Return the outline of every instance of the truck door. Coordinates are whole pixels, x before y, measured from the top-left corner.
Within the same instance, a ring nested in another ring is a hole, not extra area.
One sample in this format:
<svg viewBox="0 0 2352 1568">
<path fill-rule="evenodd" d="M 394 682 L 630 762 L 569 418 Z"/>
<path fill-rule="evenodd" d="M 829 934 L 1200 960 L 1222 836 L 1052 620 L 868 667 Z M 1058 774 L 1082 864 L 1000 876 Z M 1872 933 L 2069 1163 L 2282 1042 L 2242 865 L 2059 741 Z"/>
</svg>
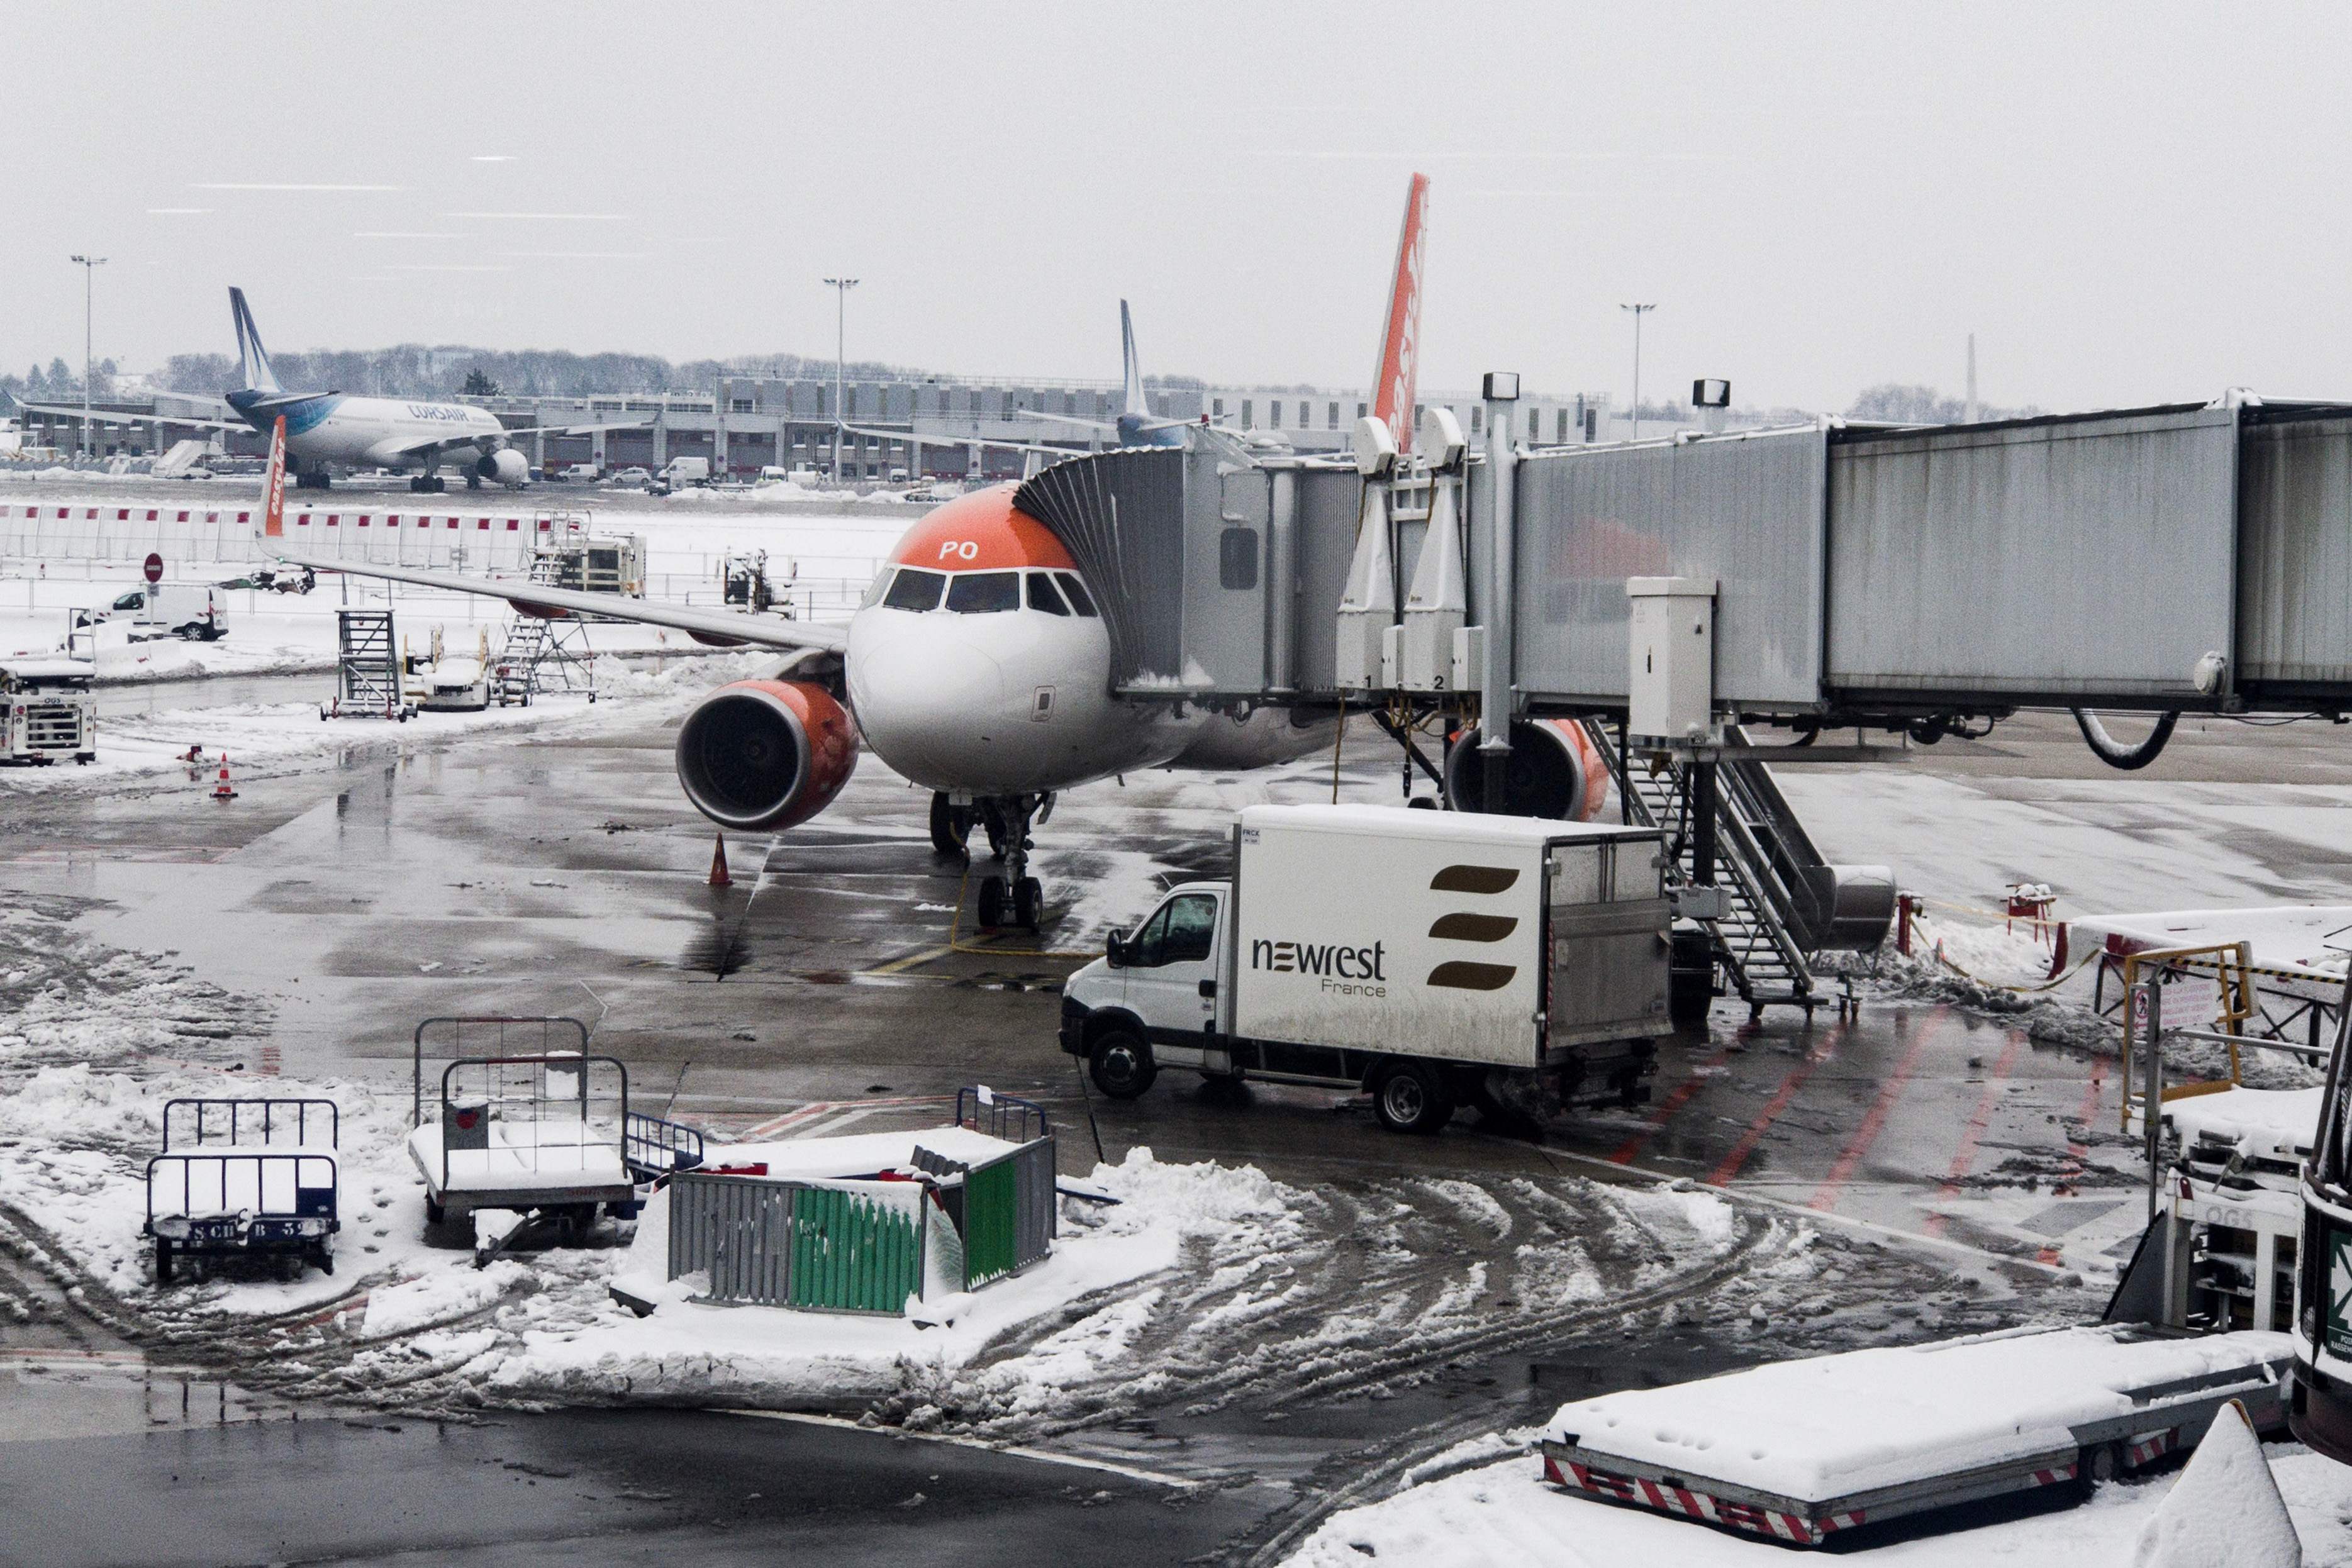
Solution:
<svg viewBox="0 0 2352 1568">
<path fill-rule="evenodd" d="M 1155 1060 L 1164 1065 L 1198 1067 L 1215 1064 L 1207 1061 L 1208 1029 L 1216 1018 L 1214 993 L 1203 994 L 1203 983 L 1216 979 L 1221 898 L 1215 894 L 1198 892 L 1171 896 L 1148 921 L 1132 944 L 1127 970 L 1127 1005 L 1144 1021 Z"/>
</svg>

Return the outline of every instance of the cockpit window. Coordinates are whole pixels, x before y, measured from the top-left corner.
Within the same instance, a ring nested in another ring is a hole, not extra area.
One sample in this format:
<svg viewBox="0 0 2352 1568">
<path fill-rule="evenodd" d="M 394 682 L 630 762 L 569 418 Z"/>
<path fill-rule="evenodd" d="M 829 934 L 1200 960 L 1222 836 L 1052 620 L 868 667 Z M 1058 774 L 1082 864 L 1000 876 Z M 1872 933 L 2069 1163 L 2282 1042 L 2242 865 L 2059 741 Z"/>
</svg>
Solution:
<svg viewBox="0 0 2352 1568">
<path fill-rule="evenodd" d="M 1020 573 L 1009 571 L 993 572 L 961 572 L 952 575 L 948 588 L 947 607 L 950 612 L 961 613 L 987 613 L 1018 611 L 1021 601 Z"/>
<path fill-rule="evenodd" d="M 1061 593 L 1055 586 L 1052 578 L 1045 572 L 1030 572 L 1026 580 L 1028 604 L 1031 609 L 1059 616 L 1066 616 L 1069 612 Z"/>
<path fill-rule="evenodd" d="M 939 606 L 942 586 L 946 580 L 945 574 L 912 569 L 901 569 L 882 601 L 886 608 L 919 612 L 934 610 Z"/>
<path fill-rule="evenodd" d="M 1077 615 L 1094 619 L 1097 614 L 1096 608 L 1081 581 L 1075 574 L 1065 572 L 1055 575 Z"/>
</svg>

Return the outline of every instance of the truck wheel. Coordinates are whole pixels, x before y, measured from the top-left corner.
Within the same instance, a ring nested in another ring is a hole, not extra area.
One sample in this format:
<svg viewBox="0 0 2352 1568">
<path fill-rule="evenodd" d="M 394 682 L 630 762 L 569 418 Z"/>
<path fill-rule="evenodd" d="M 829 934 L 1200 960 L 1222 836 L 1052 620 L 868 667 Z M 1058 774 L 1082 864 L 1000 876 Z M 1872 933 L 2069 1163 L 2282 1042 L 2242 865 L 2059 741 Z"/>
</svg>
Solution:
<svg viewBox="0 0 2352 1568">
<path fill-rule="evenodd" d="M 1416 1062 L 1404 1062 L 1389 1065 L 1376 1079 L 1372 1088 L 1376 1113 L 1382 1125 L 1394 1132 L 1434 1134 L 1452 1118 L 1454 1108 L 1454 1099 L 1434 1072 Z"/>
<path fill-rule="evenodd" d="M 2123 1448 L 2121 1443 L 2110 1442 L 2086 1448 L 2078 1457 L 2077 1484 L 2086 1498 L 2096 1486 L 2115 1481 L 2122 1475 L 2126 1468 Z"/>
<path fill-rule="evenodd" d="M 1089 1074 L 1097 1088 L 1113 1099 L 1132 1100 L 1146 1092 L 1155 1080 L 1157 1070 L 1147 1043 L 1128 1031 L 1116 1030 L 1101 1036 L 1089 1051 Z"/>
</svg>

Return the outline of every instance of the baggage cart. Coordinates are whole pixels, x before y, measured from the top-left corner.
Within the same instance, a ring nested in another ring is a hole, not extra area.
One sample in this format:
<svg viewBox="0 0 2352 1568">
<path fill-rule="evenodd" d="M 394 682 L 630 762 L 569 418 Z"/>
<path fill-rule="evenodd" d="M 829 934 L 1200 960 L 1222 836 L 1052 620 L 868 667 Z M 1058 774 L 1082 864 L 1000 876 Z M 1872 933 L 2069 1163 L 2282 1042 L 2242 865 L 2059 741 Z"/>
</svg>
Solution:
<svg viewBox="0 0 2352 1568">
<path fill-rule="evenodd" d="M 147 1163 L 145 1236 L 152 1239 L 155 1282 L 171 1283 L 176 1260 L 186 1257 L 265 1256 L 297 1273 L 305 1261 L 332 1274 L 331 1237 L 340 1229 L 337 1156 L 339 1108 L 326 1100 L 281 1098 L 182 1098 L 166 1103 L 163 1150 Z"/>
</svg>

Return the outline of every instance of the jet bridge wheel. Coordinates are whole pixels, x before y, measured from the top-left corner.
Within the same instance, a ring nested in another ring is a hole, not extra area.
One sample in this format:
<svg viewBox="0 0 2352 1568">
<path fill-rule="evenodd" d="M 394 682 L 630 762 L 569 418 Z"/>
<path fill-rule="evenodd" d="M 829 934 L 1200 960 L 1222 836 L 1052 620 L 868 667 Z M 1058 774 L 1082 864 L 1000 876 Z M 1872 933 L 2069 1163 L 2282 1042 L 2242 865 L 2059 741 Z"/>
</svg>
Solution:
<svg viewBox="0 0 2352 1568">
<path fill-rule="evenodd" d="M 935 791 L 931 799 L 929 823 L 932 846 L 939 855 L 952 857 L 969 857 L 968 839 L 973 824 L 973 812 L 971 807 L 953 805 L 945 791 Z"/>
</svg>

